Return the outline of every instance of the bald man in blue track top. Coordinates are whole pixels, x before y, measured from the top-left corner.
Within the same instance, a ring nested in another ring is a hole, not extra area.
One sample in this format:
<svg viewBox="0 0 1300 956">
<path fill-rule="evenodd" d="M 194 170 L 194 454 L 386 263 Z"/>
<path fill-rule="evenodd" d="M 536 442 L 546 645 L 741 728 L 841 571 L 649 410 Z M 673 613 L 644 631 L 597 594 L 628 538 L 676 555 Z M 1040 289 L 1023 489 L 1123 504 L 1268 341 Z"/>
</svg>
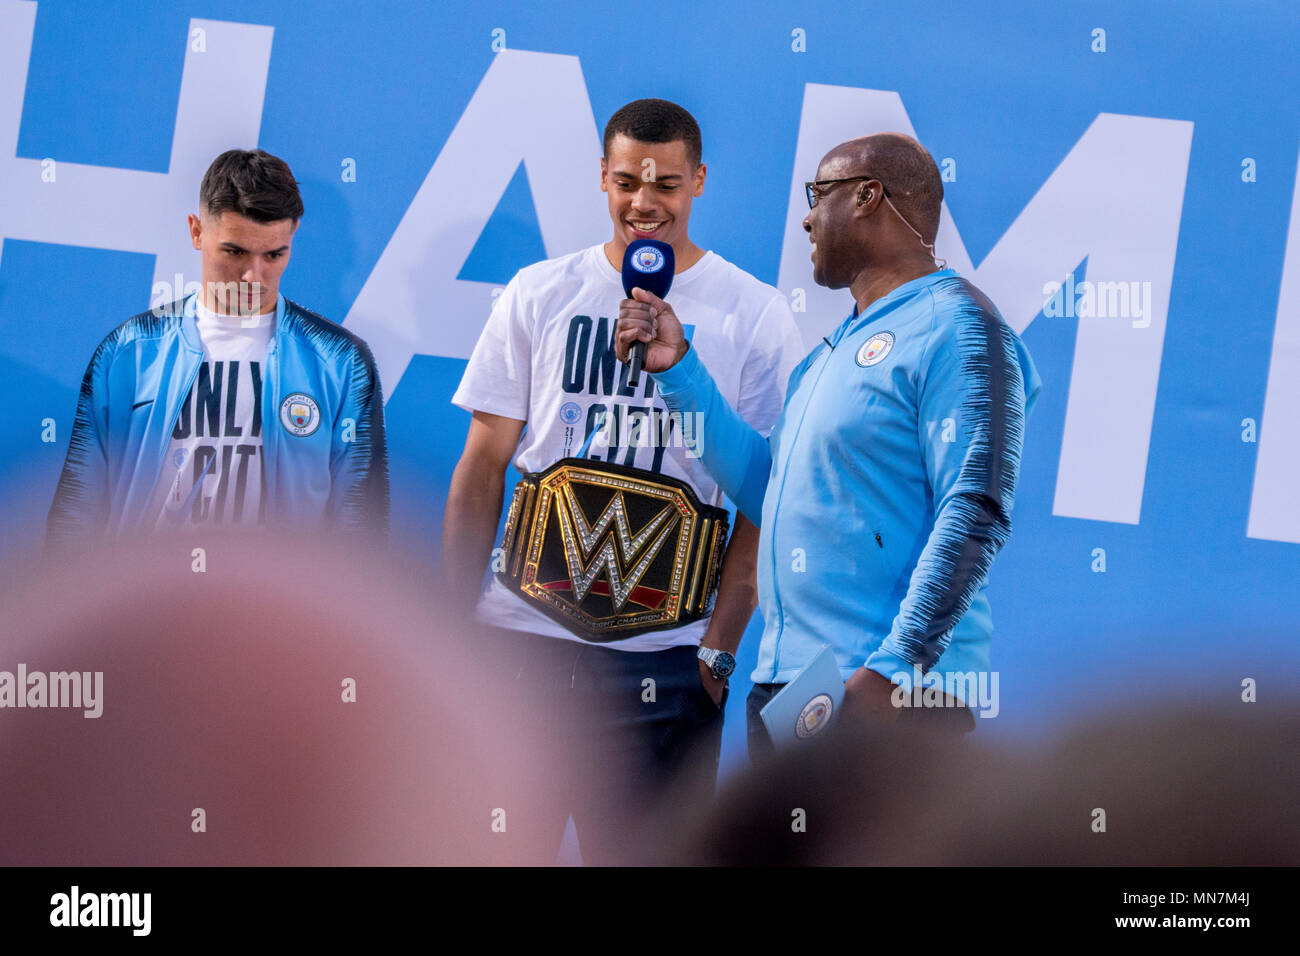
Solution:
<svg viewBox="0 0 1300 956">
<path fill-rule="evenodd" d="M 748 708 L 750 757 L 764 757 L 772 747 L 757 712 L 828 643 L 846 681 L 843 714 L 892 722 L 901 716 L 965 733 L 975 725 L 970 692 L 976 675 L 988 673 L 992 622 L 986 584 L 994 556 L 1008 539 L 1026 421 L 1041 384 L 1024 344 L 981 291 L 933 258 L 944 186 L 931 154 L 909 136 L 886 132 L 843 143 L 826 154 L 807 190 L 814 280 L 829 289 L 849 288 L 855 302 L 852 313 L 796 367 L 789 380 L 785 409 L 766 440 L 731 409 L 685 337 L 670 305 L 639 288 L 621 305 L 616 349 L 623 360 L 634 340 L 648 343 L 644 364 L 671 411 L 702 412 L 702 461 L 748 519 L 760 525 L 758 588 L 765 625 Z M 919 709 L 921 684 L 936 689 Z"/>
</svg>

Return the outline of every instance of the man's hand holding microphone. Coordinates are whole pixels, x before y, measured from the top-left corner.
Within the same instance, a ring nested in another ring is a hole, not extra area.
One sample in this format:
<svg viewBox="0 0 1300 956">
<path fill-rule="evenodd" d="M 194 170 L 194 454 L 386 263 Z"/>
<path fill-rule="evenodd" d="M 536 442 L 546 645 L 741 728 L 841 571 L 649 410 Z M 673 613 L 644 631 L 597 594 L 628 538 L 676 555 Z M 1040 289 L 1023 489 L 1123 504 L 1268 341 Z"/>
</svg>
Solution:
<svg viewBox="0 0 1300 956">
<path fill-rule="evenodd" d="M 682 326 L 668 303 L 652 293 L 638 287 L 631 290 L 632 298 L 621 300 L 615 337 L 616 356 L 621 361 L 628 362 L 631 346 L 637 342 L 645 343 L 644 370 L 651 373 L 662 372 L 673 366 L 685 355 L 689 348 Z"/>
</svg>

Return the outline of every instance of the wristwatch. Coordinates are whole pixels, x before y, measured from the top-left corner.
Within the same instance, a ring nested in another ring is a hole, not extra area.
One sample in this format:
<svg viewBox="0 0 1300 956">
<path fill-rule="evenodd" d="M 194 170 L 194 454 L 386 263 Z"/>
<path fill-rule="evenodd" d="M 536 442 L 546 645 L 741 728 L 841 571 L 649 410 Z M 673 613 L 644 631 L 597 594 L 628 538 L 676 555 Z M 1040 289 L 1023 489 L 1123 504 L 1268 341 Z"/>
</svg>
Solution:
<svg viewBox="0 0 1300 956">
<path fill-rule="evenodd" d="M 727 651 L 700 646 L 696 656 L 709 666 L 715 679 L 724 680 L 734 672 L 736 663 L 734 656 Z"/>
</svg>

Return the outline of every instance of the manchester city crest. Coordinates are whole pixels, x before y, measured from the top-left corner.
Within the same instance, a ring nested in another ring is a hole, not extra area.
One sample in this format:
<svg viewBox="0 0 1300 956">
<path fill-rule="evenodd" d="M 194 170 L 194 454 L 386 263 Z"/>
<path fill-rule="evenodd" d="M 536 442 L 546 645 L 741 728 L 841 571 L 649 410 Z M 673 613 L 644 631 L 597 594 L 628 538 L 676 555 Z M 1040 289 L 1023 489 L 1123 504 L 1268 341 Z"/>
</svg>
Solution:
<svg viewBox="0 0 1300 956">
<path fill-rule="evenodd" d="M 827 726 L 833 711 L 833 704 L 831 698 L 825 694 L 818 694 L 809 701 L 801 710 L 796 721 L 795 731 L 798 738 L 807 738 L 821 731 Z"/>
<path fill-rule="evenodd" d="M 301 437 L 311 436 L 318 428 L 321 420 L 320 410 L 314 399 L 303 393 L 293 393 L 283 400 L 280 409 L 280 418 L 283 425 L 291 434 Z"/>
<path fill-rule="evenodd" d="M 632 265 L 639 272 L 648 274 L 657 272 L 664 267 L 664 256 L 662 252 L 653 246 L 645 246 L 636 250 L 632 257 Z"/>
<path fill-rule="evenodd" d="M 882 361 L 893 347 L 895 340 L 893 333 L 888 331 L 881 331 L 873 335 L 857 352 L 856 363 L 863 367 L 870 367 Z"/>
</svg>

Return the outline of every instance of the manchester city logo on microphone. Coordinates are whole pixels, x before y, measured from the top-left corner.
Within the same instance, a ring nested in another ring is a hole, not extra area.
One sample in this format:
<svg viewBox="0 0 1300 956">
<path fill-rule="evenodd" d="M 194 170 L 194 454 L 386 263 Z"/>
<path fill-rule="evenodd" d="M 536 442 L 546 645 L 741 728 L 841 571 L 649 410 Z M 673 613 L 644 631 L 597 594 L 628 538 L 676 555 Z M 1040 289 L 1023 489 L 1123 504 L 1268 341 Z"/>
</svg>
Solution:
<svg viewBox="0 0 1300 956">
<path fill-rule="evenodd" d="M 809 701 L 800 712 L 796 721 L 795 729 L 797 737 L 802 738 L 810 737 L 824 729 L 827 725 L 833 712 L 833 704 L 831 698 L 825 694 L 818 694 Z"/>
<path fill-rule="evenodd" d="M 857 352 L 856 363 L 863 367 L 870 367 L 882 361 L 892 348 L 895 338 L 892 332 L 882 331 L 873 335 Z"/>
<path fill-rule="evenodd" d="M 314 399 L 303 393 L 294 393 L 283 399 L 280 410 L 280 418 L 283 425 L 291 434 L 301 437 L 311 436 L 318 428 L 321 420 L 319 408 Z"/>
<path fill-rule="evenodd" d="M 646 246 L 636 250 L 631 259 L 633 267 L 639 272 L 648 274 L 657 272 L 664 267 L 664 256 L 658 249 L 652 246 Z"/>
</svg>

